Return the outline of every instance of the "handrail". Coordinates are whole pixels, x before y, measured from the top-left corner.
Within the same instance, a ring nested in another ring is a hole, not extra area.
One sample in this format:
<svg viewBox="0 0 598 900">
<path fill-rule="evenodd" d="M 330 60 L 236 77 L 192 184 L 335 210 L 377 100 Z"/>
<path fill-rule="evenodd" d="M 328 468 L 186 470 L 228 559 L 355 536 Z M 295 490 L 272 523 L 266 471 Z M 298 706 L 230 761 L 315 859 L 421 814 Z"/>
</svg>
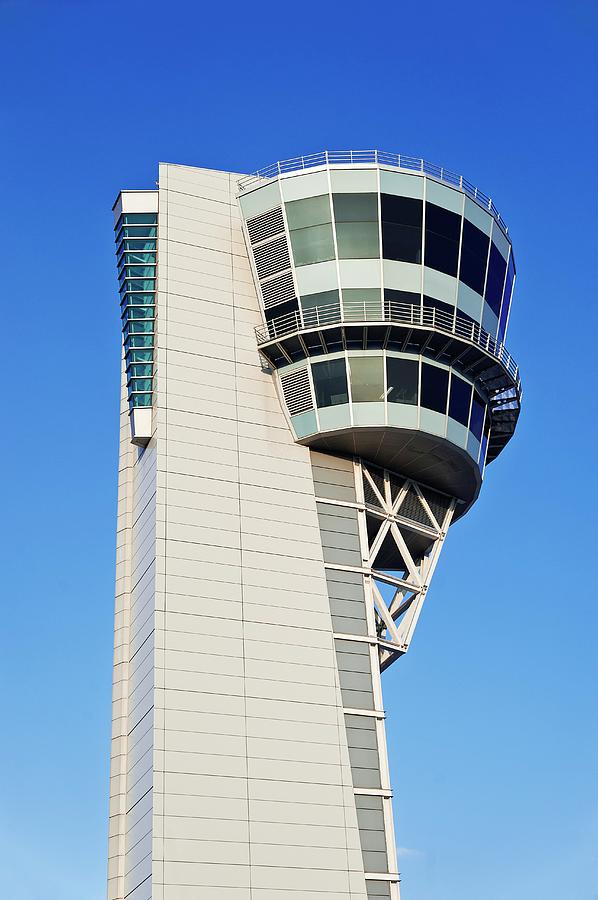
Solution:
<svg viewBox="0 0 598 900">
<path fill-rule="evenodd" d="M 512 378 L 518 391 L 520 387 L 519 368 L 503 343 L 499 342 L 476 322 L 459 315 L 456 308 L 452 315 L 431 306 L 400 303 L 387 300 L 386 301 L 344 301 L 342 305 L 338 302 L 294 312 L 271 320 L 266 324 L 255 328 L 258 347 L 278 340 L 295 332 L 337 324 L 351 325 L 381 323 L 397 323 L 420 327 L 427 327 L 463 339 L 479 347 L 498 361 Z"/>
<path fill-rule="evenodd" d="M 262 180 L 272 179 L 284 174 L 320 166 L 372 164 L 384 165 L 423 173 L 462 190 L 484 208 L 488 210 L 503 230 L 508 234 L 508 228 L 491 198 L 468 181 L 463 176 L 421 158 L 378 150 L 323 151 L 276 162 L 240 179 L 238 183 L 239 191 L 242 192 L 254 187 Z"/>
</svg>

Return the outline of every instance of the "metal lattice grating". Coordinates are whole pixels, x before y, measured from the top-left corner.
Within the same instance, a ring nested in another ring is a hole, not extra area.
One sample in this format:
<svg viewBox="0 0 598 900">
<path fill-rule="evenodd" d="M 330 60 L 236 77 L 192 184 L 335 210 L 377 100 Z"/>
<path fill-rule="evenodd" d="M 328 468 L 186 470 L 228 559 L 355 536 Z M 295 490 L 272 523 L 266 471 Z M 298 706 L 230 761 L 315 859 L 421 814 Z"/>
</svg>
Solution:
<svg viewBox="0 0 598 900">
<path fill-rule="evenodd" d="M 261 281 L 271 275 L 277 274 L 290 268 L 290 259 L 286 236 L 283 235 L 267 243 L 253 249 L 254 259 L 259 280 Z"/>
<path fill-rule="evenodd" d="M 284 232 L 284 222 L 281 207 L 269 211 L 251 219 L 247 223 L 247 228 L 250 240 L 252 245 L 256 245 L 277 235 Z"/>
<path fill-rule="evenodd" d="M 293 281 L 292 271 L 288 271 L 269 280 L 262 282 L 260 285 L 265 309 L 269 308 L 286 301 L 296 299 Z"/>
<path fill-rule="evenodd" d="M 281 376 L 280 380 L 284 398 L 289 412 L 293 416 L 312 410 L 314 406 L 308 372 L 307 368 L 302 368 L 286 375 Z"/>
<path fill-rule="evenodd" d="M 386 500 L 386 494 L 385 489 L 384 478 L 383 474 L 375 470 L 368 469 L 369 474 L 377 488 L 381 496 Z"/>
<path fill-rule="evenodd" d="M 450 498 L 444 495 L 440 494 L 433 490 L 428 488 L 420 487 L 421 491 L 440 527 L 442 527 L 443 522 L 451 502 Z"/>
<path fill-rule="evenodd" d="M 398 515 L 424 525 L 433 526 L 429 516 L 425 510 L 417 493 L 413 485 L 409 485 L 406 495 L 399 507 L 398 511 Z"/>
<path fill-rule="evenodd" d="M 397 498 L 405 483 L 405 479 L 398 476 L 391 472 L 389 472 L 389 479 L 391 494 L 391 496 L 393 503 L 397 500 Z"/>
<path fill-rule="evenodd" d="M 371 485 L 364 474 L 363 477 L 363 482 L 364 498 L 366 505 L 374 506 L 379 509 L 383 509 L 381 503 Z"/>
</svg>

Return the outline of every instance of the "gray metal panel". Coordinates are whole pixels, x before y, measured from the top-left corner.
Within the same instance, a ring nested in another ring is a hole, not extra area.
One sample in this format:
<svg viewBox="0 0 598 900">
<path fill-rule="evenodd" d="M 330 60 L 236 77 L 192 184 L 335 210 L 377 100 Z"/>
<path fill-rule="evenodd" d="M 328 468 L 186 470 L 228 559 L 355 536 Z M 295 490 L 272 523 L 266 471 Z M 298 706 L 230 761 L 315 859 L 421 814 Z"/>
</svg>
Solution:
<svg viewBox="0 0 598 900">
<path fill-rule="evenodd" d="M 364 868 L 366 872 L 376 873 L 388 871 L 388 865 L 386 852 L 362 850 L 362 855 L 364 864 Z"/>
<path fill-rule="evenodd" d="M 339 670 L 354 672 L 371 672 L 371 664 L 368 646 L 365 644 L 336 639 L 335 643 L 337 655 L 337 663 Z M 360 719 L 363 717 L 351 717 L 356 719 Z M 355 727 L 363 727 L 360 725 L 355 725 Z"/>
<path fill-rule="evenodd" d="M 333 616 L 333 630 L 338 633 L 363 636 L 367 634 L 366 622 L 361 620 L 338 616 Z M 348 704 L 352 706 L 355 704 Z"/>
<path fill-rule="evenodd" d="M 338 616 L 358 619 L 365 622 L 365 610 L 363 604 L 358 601 L 351 600 L 351 601 L 336 599 L 338 598 L 330 598 L 330 611 L 333 616 Z"/>
<path fill-rule="evenodd" d="M 364 729 L 351 728 L 347 727 L 347 739 L 349 748 L 358 748 L 376 750 L 378 745 L 375 731 L 368 731 Z"/>
<path fill-rule="evenodd" d="M 362 564 L 360 549 L 345 550 L 323 546 L 323 550 L 324 562 L 335 565 L 339 565 L 358 566 Z"/>
<path fill-rule="evenodd" d="M 369 900 L 390 900 L 390 885 L 388 882 L 380 881 L 366 881 L 367 896 Z"/>
</svg>

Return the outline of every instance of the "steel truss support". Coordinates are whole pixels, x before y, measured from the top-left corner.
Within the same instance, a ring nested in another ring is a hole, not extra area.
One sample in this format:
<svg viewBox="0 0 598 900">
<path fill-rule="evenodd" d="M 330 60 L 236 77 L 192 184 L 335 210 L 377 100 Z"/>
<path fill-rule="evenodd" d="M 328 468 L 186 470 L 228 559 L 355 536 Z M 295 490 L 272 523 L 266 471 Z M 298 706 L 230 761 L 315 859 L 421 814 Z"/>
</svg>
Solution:
<svg viewBox="0 0 598 900">
<path fill-rule="evenodd" d="M 326 564 L 329 569 L 361 572 L 364 577 L 366 600 L 374 623 L 375 637 L 378 648 L 380 669 L 384 670 L 408 650 L 456 506 L 456 500 L 389 471 L 373 468 L 357 458 L 354 463 L 357 504 L 345 504 L 356 507 L 363 563 L 361 567 Z"/>
</svg>

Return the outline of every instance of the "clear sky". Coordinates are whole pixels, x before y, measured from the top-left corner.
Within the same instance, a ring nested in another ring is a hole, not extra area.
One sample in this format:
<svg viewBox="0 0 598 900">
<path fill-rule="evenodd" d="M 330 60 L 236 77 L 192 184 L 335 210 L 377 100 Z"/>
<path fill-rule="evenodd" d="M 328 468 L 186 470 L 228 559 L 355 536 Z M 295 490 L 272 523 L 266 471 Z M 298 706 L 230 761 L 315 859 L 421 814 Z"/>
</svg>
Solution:
<svg viewBox="0 0 598 900">
<path fill-rule="evenodd" d="M 2 517 L 2 739 L 0 743 L 0 896 L 9 900 L 101 900 L 104 896 L 111 680 L 113 584 L 120 342 L 111 207 L 119 188 L 153 188 L 158 160 L 241 171 L 317 149 L 378 148 L 418 155 L 461 172 L 493 197 L 512 232 L 519 272 L 507 345 L 522 367 L 525 395 L 519 431 L 499 461 L 490 467 L 480 502 L 450 533 L 411 651 L 384 677 L 405 900 L 598 900 L 598 723 L 596 713 L 598 601 L 596 586 L 596 366 L 593 336 L 597 333 L 597 6 L 590 1 L 552 2 L 357 4 L 224 3 L 0 0 L 2 333 Z"/>
</svg>

